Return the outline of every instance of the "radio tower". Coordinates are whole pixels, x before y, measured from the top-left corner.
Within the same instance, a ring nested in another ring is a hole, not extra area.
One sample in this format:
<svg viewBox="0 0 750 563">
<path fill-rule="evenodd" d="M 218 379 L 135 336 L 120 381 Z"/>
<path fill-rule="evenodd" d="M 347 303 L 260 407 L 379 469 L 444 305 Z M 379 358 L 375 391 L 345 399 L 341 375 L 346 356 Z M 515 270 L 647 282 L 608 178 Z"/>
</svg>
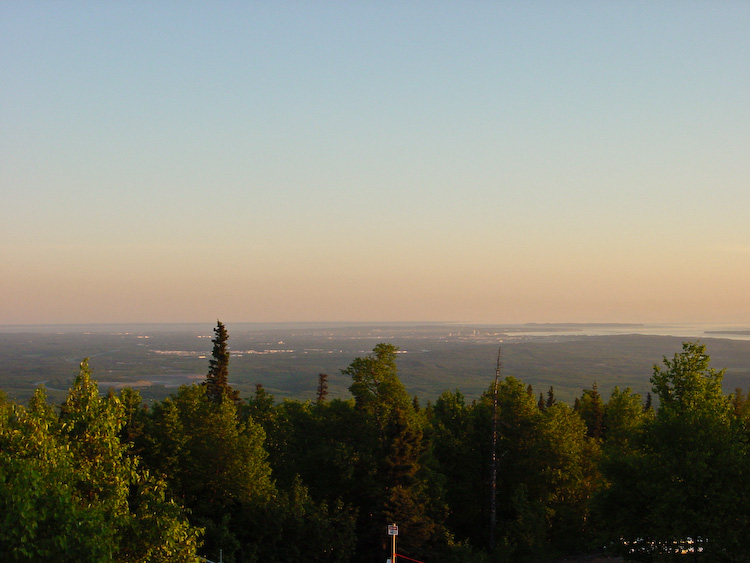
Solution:
<svg viewBox="0 0 750 563">
<path fill-rule="evenodd" d="M 489 543 L 490 551 L 494 551 L 495 545 L 495 532 L 497 519 L 496 504 L 497 474 L 497 452 L 496 452 L 498 437 L 498 433 L 497 429 L 498 423 L 498 394 L 499 380 L 502 368 L 501 346 L 498 349 L 496 368 L 492 393 L 493 401 L 492 436 L 491 461 L 491 485 L 490 508 L 490 524 Z"/>
</svg>

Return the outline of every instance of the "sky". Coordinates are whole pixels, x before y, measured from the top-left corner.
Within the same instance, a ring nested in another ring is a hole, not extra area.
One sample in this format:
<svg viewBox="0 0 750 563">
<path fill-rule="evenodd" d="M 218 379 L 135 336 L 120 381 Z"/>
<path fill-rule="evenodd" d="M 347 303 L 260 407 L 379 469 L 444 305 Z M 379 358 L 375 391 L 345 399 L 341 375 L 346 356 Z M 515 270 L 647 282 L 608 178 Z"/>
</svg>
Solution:
<svg viewBox="0 0 750 563">
<path fill-rule="evenodd" d="M 750 322 L 750 2 L 550 1 L 217 2 L 199 1 L 68 2 L 6 0 L 0 4 L 0 324 L 167 322 L 423 321 L 501 323 L 548 322 Z"/>
</svg>

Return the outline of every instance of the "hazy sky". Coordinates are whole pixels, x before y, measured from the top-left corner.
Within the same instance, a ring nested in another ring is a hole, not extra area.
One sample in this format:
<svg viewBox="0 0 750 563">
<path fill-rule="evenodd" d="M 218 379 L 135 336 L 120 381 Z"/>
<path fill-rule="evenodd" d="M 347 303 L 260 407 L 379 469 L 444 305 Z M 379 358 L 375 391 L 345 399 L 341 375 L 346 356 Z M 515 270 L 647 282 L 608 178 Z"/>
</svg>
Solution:
<svg viewBox="0 0 750 563">
<path fill-rule="evenodd" d="M 0 4 L 0 323 L 293 321 L 638 322 L 750 321 L 750 2 L 709 1 L 321 2 L 67 2 L 6 0 Z"/>
</svg>

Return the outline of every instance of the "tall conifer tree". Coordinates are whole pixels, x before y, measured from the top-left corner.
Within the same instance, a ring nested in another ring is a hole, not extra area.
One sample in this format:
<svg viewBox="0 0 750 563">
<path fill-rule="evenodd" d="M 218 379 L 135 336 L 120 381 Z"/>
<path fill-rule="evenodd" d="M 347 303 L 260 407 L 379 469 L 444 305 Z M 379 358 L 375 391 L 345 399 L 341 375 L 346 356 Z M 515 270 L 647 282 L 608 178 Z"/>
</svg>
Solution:
<svg viewBox="0 0 750 563">
<path fill-rule="evenodd" d="M 317 401 L 319 404 L 324 402 L 328 394 L 328 383 L 327 381 L 328 375 L 324 373 L 319 373 L 319 381 L 317 393 Z"/>
<path fill-rule="evenodd" d="M 213 342 L 212 358 L 209 362 L 209 370 L 206 378 L 207 394 L 208 399 L 215 403 L 220 403 L 225 395 L 236 403 L 240 402 L 239 394 L 236 390 L 232 389 L 228 382 L 229 351 L 227 346 L 228 334 L 225 326 L 221 321 L 217 321 L 217 325 L 214 330 L 215 336 Z"/>
</svg>

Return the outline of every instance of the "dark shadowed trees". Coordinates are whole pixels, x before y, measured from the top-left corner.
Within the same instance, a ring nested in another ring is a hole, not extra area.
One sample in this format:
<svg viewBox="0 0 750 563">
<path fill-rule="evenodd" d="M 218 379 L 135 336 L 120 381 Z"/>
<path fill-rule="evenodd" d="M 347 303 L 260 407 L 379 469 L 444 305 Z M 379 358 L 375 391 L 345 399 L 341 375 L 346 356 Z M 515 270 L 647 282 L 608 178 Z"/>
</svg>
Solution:
<svg viewBox="0 0 750 563">
<path fill-rule="evenodd" d="M 351 377 L 350 391 L 354 397 L 356 413 L 377 431 L 377 438 L 373 444 L 376 455 L 376 470 L 372 489 L 360 508 L 360 551 L 377 555 L 382 551 L 383 531 L 388 523 L 396 522 L 403 526 L 402 547 L 413 555 L 420 555 L 435 530 L 435 523 L 429 514 L 425 472 L 421 462 L 426 449 L 421 418 L 398 376 L 395 359 L 398 349 L 390 344 L 377 344 L 370 355 L 355 359 L 342 373 Z"/>
<path fill-rule="evenodd" d="M 61 408 L 50 406 L 41 388 L 24 408 L 0 396 L 0 550 L 4 561 L 193 562 L 199 541 L 203 555 L 231 563 L 252 561 L 323 562 L 369 561 L 387 556 L 386 524 L 399 523 L 399 552 L 424 561 L 509 561 L 538 560 L 585 549 L 597 529 L 596 546 L 609 545 L 646 560 L 688 559 L 678 553 L 698 549 L 689 558 L 710 561 L 749 561 L 745 535 L 750 526 L 750 422 L 748 400 L 740 390 L 728 398 L 721 390 L 723 372 L 712 369 L 704 345 L 685 343 L 681 352 L 655 366 L 651 380 L 658 410 L 644 408 L 641 395 L 615 387 L 605 404 L 595 388 L 582 392 L 575 410 L 556 400 L 551 387 L 546 398 L 512 376 L 497 384 L 497 441 L 493 441 L 493 391 L 468 404 L 461 392 L 446 392 L 424 407 L 406 393 L 396 370 L 397 347 L 382 343 L 341 371 L 351 377 L 352 399 L 326 401 L 322 375 L 317 400 L 277 402 L 258 384 L 255 395 L 240 403 L 226 381 L 226 329 L 218 323 L 209 378 L 203 385 L 185 386 L 166 400 L 145 408 L 138 393 L 128 389 L 102 397 L 85 361 Z M 497 461 L 495 550 L 488 550 L 492 443 Z"/>
<path fill-rule="evenodd" d="M 575 409 L 584 421 L 586 425 L 588 436 L 599 440 L 604 437 L 604 405 L 596 383 L 594 383 L 591 389 L 585 389 L 580 398 L 576 400 Z"/>
<path fill-rule="evenodd" d="M 644 410 L 644 404 L 640 395 L 631 391 L 630 387 L 623 390 L 616 386 L 611 393 L 607 402 L 604 406 L 603 420 L 605 441 L 604 446 L 606 450 L 619 449 L 630 449 L 635 445 L 644 425 L 653 415 L 652 411 Z"/>
<path fill-rule="evenodd" d="M 193 522 L 206 528 L 204 552 L 217 556 L 220 548 L 232 562 L 232 554 L 239 549 L 238 531 L 231 522 L 233 512 L 243 505 L 258 505 L 266 501 L 274 492 L 266 452 L 263 446 L 265 434 L 262 428 L 250 418 L 240 422 L 235 402 L 226 400 L 217 403 L 210 399 L 207 385 L 182 386 L 176 395 L 154 406 L 148 427 L 150 439 L 144 453 L 151 466 L 166 477 L 171 492 L 190 508 Z"/>
<path fill-rule="evenodd" d="M 432 409 L 431 423 L 432 433 L 432 451 L 438 471 L 443 477 L 442 488 L 442 497 L 447 506 L 446 525 L 460 542 L 470 540 L 476 546 L 485 545 L 487 536 L 489 476 L 488 469 L 490 446 L 490 414 L 488 410 L 479 414 L 476 404 L 467 404 L 462 393 L 457 390 L 453 392 L 445 391 L 436 401 Z"/>
<path fill-rule="evenodd" d="M 328 375 L 324 373 L 320 373 L 318 377 L 318 385 L 316 397 L 318 403 L 325 401 L 328 394 Z"/>
<path fill-rule="evenodd" d="M 229 361 L 230 353 L 228 347 L 227 341 L 229 337 L 228 332 L 225 326 L 221 321 L 217 321 L 217 325 L 214 331 L 212 357 L 209 361 L 209 369 L 205 383 L 207 391 L 207 396 L 209 400 L 215 403 L 221 402 L 225 396 L 237 404 L 239 401 L 239 393 L 230 386 L 228 381 L 229 373 Z"/>
<path fill-rule="evenodd" d="M 587 436 L 584 422 L 567 405 L 554 401 L 540 409 L 535 394 L 519 380 L 508 376 L 498 386 L 497 510 L 496 556 L 510 560 L 521 560 L 552 551 L 576 549 L 587 542 L 588 501 L 596 484 L 596 463 L 599 447 Z M 443 393 L 432 408 L 433 450 L 438 470 L 446 477 L 445 497 L 449 514 L 446 521 L 457 542 L 481 547 L 487 542 L 490 504 L 490 462 L 493 394 L 489 390 L 478 403 L 467 405 L 460 393 Z"/>
</svg>

